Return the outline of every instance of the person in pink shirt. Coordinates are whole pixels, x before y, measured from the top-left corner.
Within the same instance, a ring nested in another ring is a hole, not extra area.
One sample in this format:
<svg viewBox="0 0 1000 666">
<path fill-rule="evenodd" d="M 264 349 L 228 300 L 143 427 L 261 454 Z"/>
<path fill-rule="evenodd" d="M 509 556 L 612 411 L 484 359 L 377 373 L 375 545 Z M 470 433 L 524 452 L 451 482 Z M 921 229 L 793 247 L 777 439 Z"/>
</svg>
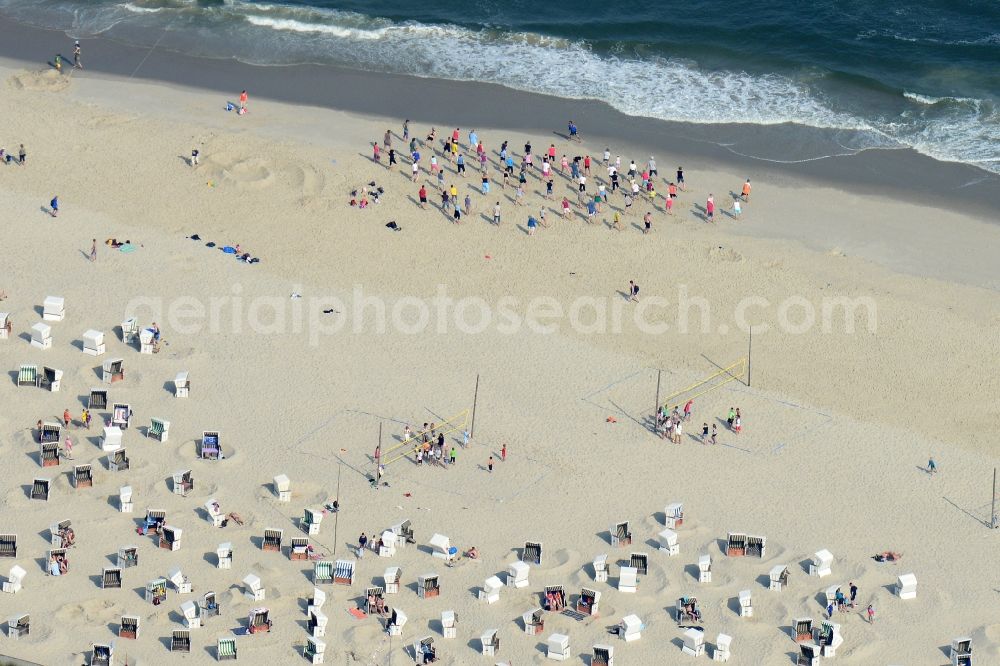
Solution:
<svg viewBox="0 0 1000 666">
<path fill-rule="evenodd" d="M 714 198 L 712 194 L 709 194 L 706 204 L 706 215 L 708 221 L 714 222 L 715 206 Z"/>
<path fill-rule="evenodd" d="M 549 162 L 553 162 L 555 161 L 556 153 L 556 149 L 554 145 L 555 144 L 550 144 L 548 151 Z"/>
</svg>

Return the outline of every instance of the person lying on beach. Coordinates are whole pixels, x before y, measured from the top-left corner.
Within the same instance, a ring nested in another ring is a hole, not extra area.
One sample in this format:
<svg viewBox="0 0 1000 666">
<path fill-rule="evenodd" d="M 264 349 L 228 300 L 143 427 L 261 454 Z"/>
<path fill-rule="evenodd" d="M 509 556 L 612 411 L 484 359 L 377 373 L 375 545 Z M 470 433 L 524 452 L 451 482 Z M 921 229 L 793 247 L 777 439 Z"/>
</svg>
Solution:
<svg viewBox="0 0 1000 666">
<path fill-rule="evenodd" d="M 480 554 L 478 550 L 474 545 L 467 550 L 466 555 L 469 559 L 476 560 L 480 559 Z"/>
<path fill-rule="evenodd" d="M 227 517 L 231 520 L 236 524 L 240 526 L 244 526 L 244 521 L 238 513 L 234 512 L 230 512 Z"/>
<path fill-rule="evenodd" d="M 71 528 L 65 528 L 59 531 L 59 535 L 61 539 L 61 548 L 68 548 L 75 545 L 75 531 Z"/>
<path fill-rule="evenodd" d="M 884 552 L 876 554 L 873 557 L 874 560 L 878 562 L 895 562 L 900 560 L 903 554 L 892 551 L 884 551 Z"/>
</svg>

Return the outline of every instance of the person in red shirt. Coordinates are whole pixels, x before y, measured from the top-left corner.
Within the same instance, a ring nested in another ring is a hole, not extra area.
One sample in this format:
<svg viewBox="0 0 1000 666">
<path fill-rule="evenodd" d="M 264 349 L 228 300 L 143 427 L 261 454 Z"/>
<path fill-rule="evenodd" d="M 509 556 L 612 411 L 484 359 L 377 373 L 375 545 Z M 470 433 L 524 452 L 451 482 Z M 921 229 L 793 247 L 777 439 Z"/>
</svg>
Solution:
<svg viewBox="0 0 1000 666">
<path fill-rule="evenodd" d="M 425 186 L 421 184 L 418 194 L 420 203 L 420 207 L 426 209 L 427 205 L 427 192 Z"/>
<path fill-rule="evenodd" d="M 584 162 L 584 173 L 589 176 L 591 173 L 590 169 L 591 165 L 591 159 L 589 155 L 585 155 Z"/>
<path fill-rule="evenodd" d="M 713 195 L 709 193 L 709 196 L 706 202 L 706 210 L 707 220 L 714 223 L 715 204 Z"/>
<path fill-rule="evenodd" d="M 460 133 L 460 129 L 456 127 L 452 134 L 452 139 L 453 143 L 457 145 L 459 141 Z"/>
<path fill-rule="evenodd" d="M 239 98 L 240 108 L 241 113 L 246 113 L 246 107 L 248 99 L 248 95 L 246 90 L 244 89 L 241 93 Z"/>
<path fill-rule="evenodd" d="M 555 144 L 550 144 L 548 151 L 549 160 L 550 162 L 554 162 L 555 161 L 556 153 L 556 149 L 554 145 Z"/>
</svg>

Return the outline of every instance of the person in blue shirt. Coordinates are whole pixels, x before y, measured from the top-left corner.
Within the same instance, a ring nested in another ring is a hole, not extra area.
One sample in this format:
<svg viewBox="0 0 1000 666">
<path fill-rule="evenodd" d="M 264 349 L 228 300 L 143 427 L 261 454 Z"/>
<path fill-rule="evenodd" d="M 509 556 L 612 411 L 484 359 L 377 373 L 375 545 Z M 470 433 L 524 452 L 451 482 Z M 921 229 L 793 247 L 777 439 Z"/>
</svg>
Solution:
<svg viewBox="0 0 1000 666">
<path fill-rule="evenodd" d="M 50 203 L 51 211 L 51 217 L 57 217 L 59 209 L 58 194 L 52 198 Z"/>
<path fill-rule="evenodd" d="M 579 140 L 578 129 L 574 122 L 571 119 L 568 124 L 568 129 L 571 140 Z"/>
<path fill-rule="evenodd" d="M 537 227 L 538 223 L 535 217 L 529 216 L 527 224 L 528 228 L 528 234 L 529 236 L 533 235 Z"/>
<path fill-rule="evenodd" d="M 463 155 L 460 153 L 457 159 L 457 172 L 464 177 L 465 171 L 465 163 Z"/>
<path fill-rule="evenodd" d="M 478 143 L 478 137 L 476 131 L 473 129 L 469 134 L 469 146 L 470 150 L 474 150 Z"/>
</svg>

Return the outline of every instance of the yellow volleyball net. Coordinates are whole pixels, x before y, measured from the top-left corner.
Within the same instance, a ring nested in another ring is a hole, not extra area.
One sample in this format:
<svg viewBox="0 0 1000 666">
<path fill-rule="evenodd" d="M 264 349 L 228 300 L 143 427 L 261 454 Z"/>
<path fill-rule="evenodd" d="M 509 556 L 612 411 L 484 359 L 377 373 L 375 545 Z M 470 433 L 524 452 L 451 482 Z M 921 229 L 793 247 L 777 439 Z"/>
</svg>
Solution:
<svg viewBox="0 0 1000 666">
<path fill-rule="evenodd" d="M 661 399 L 657 409 L 662 406 L 669 411 L 672 406 L 679 406 L 683 402 L 697 398 L 722 387 L 734 381 L 738 381 L 747 384 L 748 359 L 744 358 L 729 366 L 721 369 L 709 376 L 689 386 Z"/>
<path fill-rule="evenodd" d="M 430 440 L 433 432 L 429 428 L 412 434 L 410 438 L 382 452 L 382 465 L 385 466 L 414 454 L 423 443 L 425 433 Z M 434 424 L 433 437 L 435 438 L 440 434 L 447 435 L 464 430 L 468 423 L 470 409 L 465 409 L 456 415 L 443 422 Z"/>
</svg>

